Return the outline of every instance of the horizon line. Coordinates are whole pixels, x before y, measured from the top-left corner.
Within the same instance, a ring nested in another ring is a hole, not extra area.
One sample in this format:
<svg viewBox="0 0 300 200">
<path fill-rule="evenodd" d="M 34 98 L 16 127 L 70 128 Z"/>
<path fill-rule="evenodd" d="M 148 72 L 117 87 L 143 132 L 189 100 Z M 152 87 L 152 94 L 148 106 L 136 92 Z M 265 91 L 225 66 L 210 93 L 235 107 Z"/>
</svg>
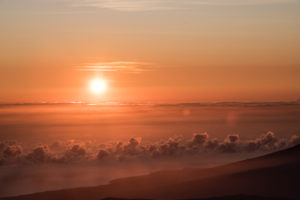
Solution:
<svg viewBox="0 0 300 200">
<path fill-rule="evenodd" d="M 300 105 L 300 99 L 295 99 L 297 100 L 287 101 L 209 101 L 198 102 L 196 101 L 187 102 L 169 103 L 145 103 L 123 102 L 111 102 L 113 101 L 95 103 L 85 102 L 80 101 L 54 102 L 48 102 L 44 101 L 38 102 L 0 102 L 0 107 L 7 106 L 31 106 L 54 105 L 75 105 L 98 106 L 196 106 L 194 107 L 200 106 L 198 107 L 205 106 L 281 106 L 296 105 Z"/>
</svg>

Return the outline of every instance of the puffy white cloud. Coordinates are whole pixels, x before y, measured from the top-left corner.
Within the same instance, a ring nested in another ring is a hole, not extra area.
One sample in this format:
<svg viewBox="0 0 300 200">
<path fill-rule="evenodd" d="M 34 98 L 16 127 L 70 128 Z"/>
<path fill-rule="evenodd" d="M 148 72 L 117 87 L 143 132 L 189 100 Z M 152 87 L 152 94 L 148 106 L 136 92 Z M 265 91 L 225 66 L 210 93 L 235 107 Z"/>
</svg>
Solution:
<svg viewBox="0 0 300 200">
<path fill-rule="evenodd" d="M 206 142 L 208 138 L 208 134 L 205 132 L 203 133 L 194 133 L 192 140 L 192 144 L 195 145 L 202 145 Z"/>
<path fill-rule="evenodd" d="M 52 154 L 51 156 L 50 151 L 47 145 L 42 145 L 44 146 L 40 146 L 33 149 L 32 152 L 25 156 L 25 159 L 33 163 L 43 163 L 50 162 L 52 159 Z"/>
<path fill-rule="evenodd" d="M 6 147 L 3 151 L 3 156 L 6 158 L 14 158 L 20 156 L 22 153 L 22 147 L 19 145 L 10 145 Z"/>
<path fill-rule="evenodd" d="M 108 152 L 104 150 L 100 150 L 97 155 L 97 158 L 100 160 L 102 160 L 108 156 L 110 154 Z"/>
<path fill-rule="evenodd" d="M 4 142 L 0 142 L 0 165 L 14 163 L 14 162 L 18 162 L 22 157 L 23 153 L 23 148 L 21 145 L 14 141 L 2 141 Z"/>
<path fill-rule="evenodd" d="M 71 146 L 65 153 L 64 157 L 60 159 L 62 159 L 65 162 L 71 162 L 78 161 L 82 159 L 87 158 L 85 157 L 87 153 L 85 147 L 81 146 L 83 145 L 77 144 L 75 144 Z"/>
</svg>

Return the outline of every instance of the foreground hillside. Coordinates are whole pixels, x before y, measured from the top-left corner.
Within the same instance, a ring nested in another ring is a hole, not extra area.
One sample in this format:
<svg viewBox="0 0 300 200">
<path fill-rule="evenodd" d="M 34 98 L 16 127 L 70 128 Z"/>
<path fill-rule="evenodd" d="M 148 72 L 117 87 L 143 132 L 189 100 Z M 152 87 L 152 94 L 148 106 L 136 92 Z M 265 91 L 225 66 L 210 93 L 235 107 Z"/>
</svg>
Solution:
<svg viewBox="0 0 300 200">
<path fill-rule="evenodd" d="M 198 199 L 219 196 L 224 196 L 219 198 L 212 198 L 211 200 L 217 199 L 224 200 L 230 199 L 239 200 L 282 199 L 300 199 L 300 144 L 292 148 L 260 157 L 213 168 L 201 169 L 186 169 L 174 171 L 162 171 L 143 176 L 120 179 L 112 181 L 111 184 L 94 187 L 70 189 L 46 192 L 1 199 L 18 200 L 58 200 L 62 199 L 83 200 L 96 200 L 103 199 L 107 197 L 129 198 L 160 199 Z M 251 195 L 249 196 L 241 196 L 237 194 Z M 262 198 L 265 196 L 271 198 Z"/>
<path fill-rule="evenodd" d="M 262 197 L 250 195 L 236 195 L 232 196 L 216 197 L 207 198 L 195 199 L 184 199 L 187 200 L 288 200 L 287 198 L 283 198 L 269 197 Z M 146 199 L 133 199 L 115 198 L 106 198 L 101 200 L 148 200 Z"/>
</svg>

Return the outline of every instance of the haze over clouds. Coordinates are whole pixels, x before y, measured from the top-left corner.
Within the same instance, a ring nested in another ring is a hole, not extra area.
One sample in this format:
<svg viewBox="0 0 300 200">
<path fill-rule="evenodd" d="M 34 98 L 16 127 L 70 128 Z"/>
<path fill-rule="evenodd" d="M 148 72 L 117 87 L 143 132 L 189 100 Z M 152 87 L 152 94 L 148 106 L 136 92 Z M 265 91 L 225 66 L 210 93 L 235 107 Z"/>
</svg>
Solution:
<svg viewBox="0 0 300 200">
<path fill-rule="evenodd" d="M 300 137 L 295 135 L 290 137 L 276 137 L 273 132 L 267 132 L 256 138 L 249 140 L 241 140 L 238 134 L 229 135 L 224 138 L 211 138 L 208 133 L 194 133 L 190 138 L 176 137 L 170 137 L 169 139 L 156 141 L 144 141 L 141 137 L 135 138 L 131 138 L 127 141 L 101 144 L 91 141 L 63 140 L 47 144 L 31 145 L 25 145 L 21 142 L 9 141 L 0 141 L 0 197 L 4 196 L 31 193 L 68 188 L 93 186 L 101 184 L 106 184 L 111 180 L 124 177 L 141 175 L 160 170 L 164 170 L 201 167 L 210 167 L 261 155 L 290 147 L 300 143 Z"/>
</svg>

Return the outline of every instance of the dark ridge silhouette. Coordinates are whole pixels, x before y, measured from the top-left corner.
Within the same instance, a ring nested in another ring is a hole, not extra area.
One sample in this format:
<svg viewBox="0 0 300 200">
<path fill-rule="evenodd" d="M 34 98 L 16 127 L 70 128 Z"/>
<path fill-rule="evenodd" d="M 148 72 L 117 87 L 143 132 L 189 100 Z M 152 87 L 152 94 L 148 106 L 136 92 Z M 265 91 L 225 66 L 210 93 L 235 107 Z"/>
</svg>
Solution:
<svg viewBox="0 0 300 200">
<path fill-rule="evenodd" d="M 109 197 L 114 197 L 132 199 L 199 199 L 211 198 L 211 200 L 216 199 L 251 200 L 251 198 L 255 200 L 265 200 L 264 196 L 270 199 L 300 199 L 300 145 L 281 151 L 259 157 L 212 168 L 194 169 L 187 169 L 168 171 L 161 171 L 147 175 L 127 178 L 117 179 L 106 185 L 92 187 L 69 189 L 32 194 L 13 197 L 1 198 L 8 200 L 64 200 L 68 199 L 73 200 L 97 200 Z M 236 194 L 246 194 L 241 196 Z"/>
<path fill-rule="evenodd" d="M 277 198 L 265 197 L 261 197 L 250 195 L 234 195 L 236 196 L 231 196 L 217 197 L 197 199 L 181 199 L 184 200 L 291 200 L 293 199 L 281 198 Z M 101 200 L 151 200 L 149 199 L 132 199 L 116 198 L 112 198 L 108 197 L 110 198 L 105 198 Z"/>
<path fill-rule="evenodd" d="M 193 199 L 182 199 L 185 200 L 290 200 L 292 199 L 282 198 L 278 198 L 266 197 L 262 197 L 251 195 L 236 195 L 234 196 L 215 197 L 209 198 Z"/>
<path fill-rule="evenodd" d="M 119 198 L 107 197 L 109 198 L 105 198 L 101 200 L 151 200 L 149 199 L 139 199 L 141 198 L 137 199 L 131 199 Z"/>
<path fill-rule="evenodd" d="M 234 195 L 236 196 L 231 196 L 217 197 L 197 199 L 181 199 L 184 200 L 291 200 L 293 199 L 281 198 L 277 198 L 265 197 L 261 197 L 250 195 Z M 118 198 L 114 198 L 108 197 L 110 198 L 105 198 L 101 200 L 151 200 L 149 199 L 130 199 Z"/>
</svg>

